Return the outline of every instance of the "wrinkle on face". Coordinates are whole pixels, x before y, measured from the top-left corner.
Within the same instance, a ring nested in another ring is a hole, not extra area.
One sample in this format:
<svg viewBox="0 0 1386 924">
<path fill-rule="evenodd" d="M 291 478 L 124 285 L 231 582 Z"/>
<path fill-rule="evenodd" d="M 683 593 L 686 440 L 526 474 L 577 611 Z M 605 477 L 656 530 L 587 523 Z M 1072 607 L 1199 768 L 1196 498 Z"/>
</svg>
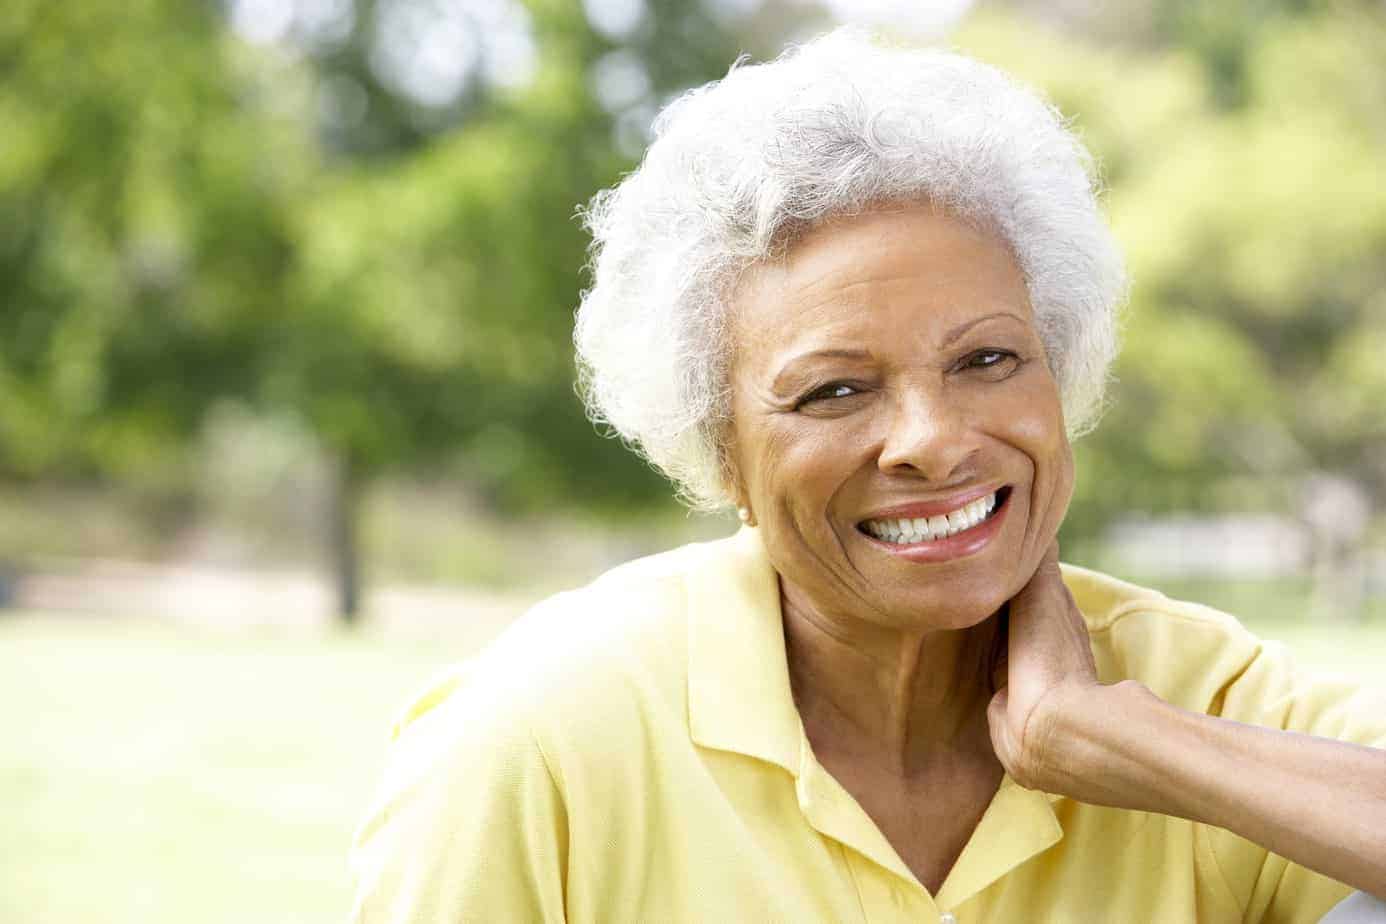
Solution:
<svg viewBox="0 0 1386 924">
<path fill-rule="evenodd" d="M 730 452 L 738 497 L 752 508 L 783 589 L 783 600 L 822 635 L 880 668 L 878 683 L 887 697 L 930 687 L 936 697 L 969 680 L 940 678 L 976 672 L 974 642 L 943 636 L 978 628 L 1024 585 L 1055 535 L 1072 492 L 1072 463 L 1058 393 L 1034 319 L 1024 278 L 1007 246 L 992 234 L 926 205 L 868 213 L 825 224 L 804 234 L 782 259 L 745 273 L 733 299 Z M 1011 486 L 1005 521 L 987 547 L 963 559 L 926 563 L 907 561 L 883 548 L 857 527 L 871 512 L 994 484 Z M 799 402 L 818 383 L 846 382 L 853 394 L 823 402 Z M 983 350 L 1016 358 L 983 372 L 967 363 Z M 962 665 L 921 653 L 930 645 Z"/>
</svg>

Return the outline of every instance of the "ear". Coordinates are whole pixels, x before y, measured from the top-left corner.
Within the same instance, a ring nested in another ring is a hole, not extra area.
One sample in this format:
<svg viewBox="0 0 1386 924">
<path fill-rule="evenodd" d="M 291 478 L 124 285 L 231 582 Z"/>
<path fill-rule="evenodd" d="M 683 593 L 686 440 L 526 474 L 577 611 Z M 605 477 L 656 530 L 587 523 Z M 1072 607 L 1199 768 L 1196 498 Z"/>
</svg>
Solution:
<svg viewBox="0 0 1386 924">
<path fill-rule="evenodd" d="M 737 511 L 738 519 L 746 526 L 754 527 L 758 524 L 748 491 L 743 480 L 739 477 L 734 468 L 723 465 L 723 472 L 727 493 L 732 499 Z"/>
</svg>

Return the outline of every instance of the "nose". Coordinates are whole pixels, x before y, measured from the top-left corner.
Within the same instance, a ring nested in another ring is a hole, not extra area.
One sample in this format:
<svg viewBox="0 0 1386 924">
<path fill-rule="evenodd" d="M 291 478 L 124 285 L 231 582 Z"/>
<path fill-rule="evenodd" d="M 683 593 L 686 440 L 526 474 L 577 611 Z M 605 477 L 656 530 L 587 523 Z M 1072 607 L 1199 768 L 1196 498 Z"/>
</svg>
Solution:
<svg viewBox="0 0 1386 924">
<path fill-rule="evenodd" d="M 931 482 L 948 483 L 977 448 L 973 428 L 969 425 L 966 410 L 956 398 L 950 401 L 947 393 L 937 392 L 926 393 L 921 390 L 898 395 L 896 400 L 889 402 L 878 460 L 878 467 L 883 473 L 913 475 Z"/>
</svg>

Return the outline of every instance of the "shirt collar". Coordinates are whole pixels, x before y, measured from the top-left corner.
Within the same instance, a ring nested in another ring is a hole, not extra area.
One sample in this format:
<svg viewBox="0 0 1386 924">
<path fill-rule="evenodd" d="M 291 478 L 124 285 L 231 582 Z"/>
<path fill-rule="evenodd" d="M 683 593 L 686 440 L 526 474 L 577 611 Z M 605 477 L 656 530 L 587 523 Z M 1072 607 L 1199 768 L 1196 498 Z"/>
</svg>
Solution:
<svg viewBox="0 0 1386 924">
<path fill-rule="evenodd" d="M 731 538 L 705 546 L 708 554 L 688 581 L 689 609 L 689 721 L 693 740 L 701 746 L 744 754 L 779 765 L 797 777 L 803 728 L 790 689 L 777 577 L 755 529 L 744 527 Z"/>
<path fill-rule="evenodd" d="M 689 637 L 688 690 L 690 733 L 699 746 L 742 754 L 780 766 L 794 777 L 801 806 L 813 827 L 860 852 L 907 881 L 918 883 L 861 807 L 815 760 L 793 700 L 789 680 L 777 575 L 755 528 L 743 527 L 733 537 L 704 546 L 705 556 L 687 580 Z M 940 907 L 953 907 L 1063 837 L 1052 804 L 1062 796 L 1024 789 L 1007 774 L 935 899 Z"/>
</svg>

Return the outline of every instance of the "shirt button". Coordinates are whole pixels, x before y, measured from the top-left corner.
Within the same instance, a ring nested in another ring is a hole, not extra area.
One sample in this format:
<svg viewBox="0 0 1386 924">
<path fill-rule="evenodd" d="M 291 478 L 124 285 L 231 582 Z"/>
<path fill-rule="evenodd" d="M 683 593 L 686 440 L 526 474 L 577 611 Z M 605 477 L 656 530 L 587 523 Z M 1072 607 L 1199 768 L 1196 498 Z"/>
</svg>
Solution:
<svg viewBox="0 0 1386 924">
<path fill-rule="evenodd" d="M 940 915 L 939 924 L 957 924 L 957 918 L 952 912 L 945 912 Z"/>
</svg>

